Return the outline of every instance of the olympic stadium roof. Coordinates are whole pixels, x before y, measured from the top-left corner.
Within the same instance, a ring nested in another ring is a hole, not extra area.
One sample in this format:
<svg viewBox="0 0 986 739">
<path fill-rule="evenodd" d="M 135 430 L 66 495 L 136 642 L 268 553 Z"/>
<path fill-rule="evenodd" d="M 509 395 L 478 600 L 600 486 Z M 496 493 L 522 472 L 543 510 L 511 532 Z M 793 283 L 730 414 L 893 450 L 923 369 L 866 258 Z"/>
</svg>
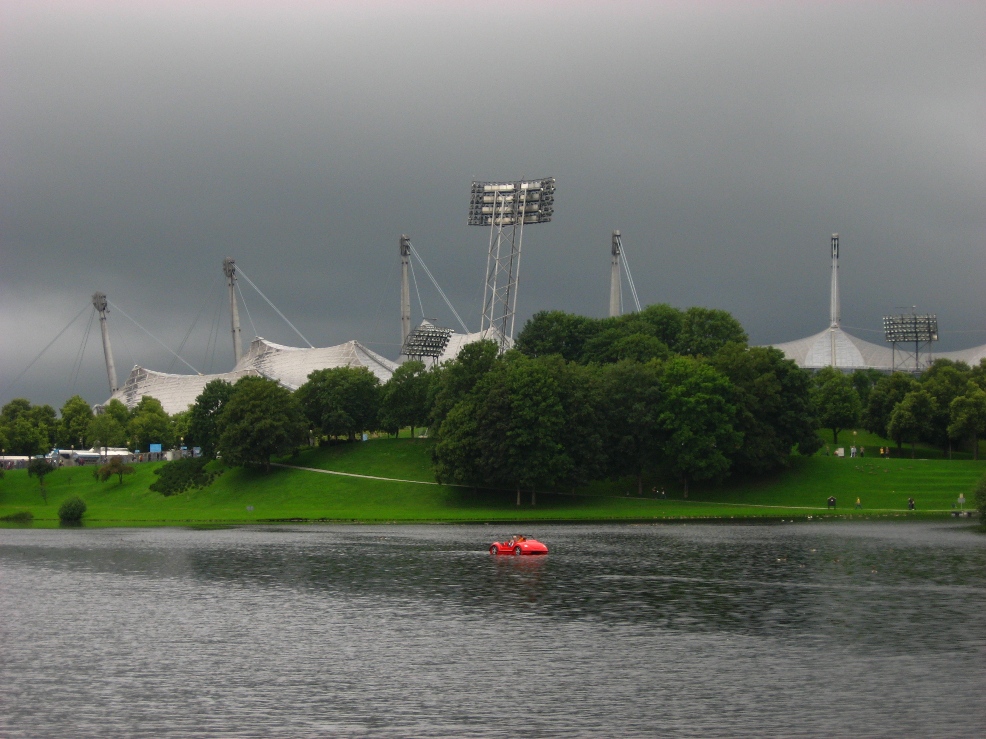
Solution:
<svg viewBox="0 0 986 739">
<path fill-rule="evenodd" d="M 823 331 L 805 338 L 772 346 L 783 351 L 786 357 L 805 369 L 818 369 L 830 366 L 845 370 L 866 369 L 877 369 L 890 372 L 893 367 L 892 348 L 871 343 L 853 336 L 835 325 Z"/>
<path fill-rule="evenodd" d="M 491 327 L 483 331 L 463 334 L 452 331 L 441 353 L 436 357 L 425 356 L 420 358 L 428 368 L 456 358 L 466 345 L 483 340 L 499 341 L 501 335 L 498 329 Z M 426 329 L 435 328 L 432 323 L 424 319 L 419 325 L 419 329 Z M 399 364 L 412 359 L 420 359 L 416 356 L 410 357 L 401 353 Z M 513 341 L 507 338 L 506 343 L 508 348 L 513 345 Z"/>
<path fill-rule="evenodd" d="M 183 411 L 193 404 L 208 382 L 218 379 L 233 383 L 245 376 L 261 376 L 273 379 L 293 391 L 304 383 L 311 372 L 321 369 L 347 366 L 352 367 L 366 367 L 384 383 L 388 380 L 398 365 L 365 347 L 357 341 L 350 341 L 333 347 L 317 348 L 302 348 L 279 345 L 258 337 L 252 341 L 249 352 L 242 357 L 231 372 L 207 375 L 192 375 L 170 374 L 135 366 L 123 386 L 113 393 L 110 399 L 118 399 L 131 409 L 145 396 L 151 396 L 160 401 L 166 413 L 170 415 Z"/>
</svg>

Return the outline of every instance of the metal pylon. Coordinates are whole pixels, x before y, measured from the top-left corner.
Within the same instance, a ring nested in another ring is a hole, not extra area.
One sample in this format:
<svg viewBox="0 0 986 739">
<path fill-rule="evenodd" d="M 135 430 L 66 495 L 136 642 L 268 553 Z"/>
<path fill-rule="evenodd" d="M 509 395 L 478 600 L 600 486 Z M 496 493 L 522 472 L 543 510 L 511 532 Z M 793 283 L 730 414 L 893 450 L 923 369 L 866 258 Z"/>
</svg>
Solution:
<svg viewBox="0 0 986 739">
<path fill-rule="evenodd" d="M 516 313 L 517 289 L 523 233 L 524 217 L 515 217 L 516 213 L 524 214 L 526 204 L 527 190 L 516 192 L 495 193 L 493 205 L 493 216 L 491 220 L 488 261 L 481 326 L 481 330 L 494 329 L 498 336 L 493 337 L 503 345 L 512 340 Z M 515 197 L 519 202 L 515 204 Z"/>
</svg>

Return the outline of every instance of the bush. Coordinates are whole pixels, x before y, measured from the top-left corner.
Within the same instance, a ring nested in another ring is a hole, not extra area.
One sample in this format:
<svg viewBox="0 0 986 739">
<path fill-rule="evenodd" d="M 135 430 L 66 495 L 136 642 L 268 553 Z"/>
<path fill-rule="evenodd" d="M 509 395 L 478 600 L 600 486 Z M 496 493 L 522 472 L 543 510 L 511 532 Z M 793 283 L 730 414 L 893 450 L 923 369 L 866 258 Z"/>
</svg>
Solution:
<svg viewBox="0 0 986 739">
<path fill-rule="evenodd" d="M 0 517 L 0 521 L 15 523 L 31 523 L 33 520 L 33 514 L 28 511 L 20 511 Z"/>
<path fill-rule="evenodd" d="M 150 489 L 163 495 L 168 496 L 181 493 L 192 487 L 199 488 L 209 485 L 216 477 L 218 473 L 206 472 L 205 467 L 210 460 L 205 457 L 178 459 L 167 463 L 153 472 L 161 478 L 149 486 Z"/>
<path fill-rule="evenodd" d="M 61 505 L 58 511 L 59 518 L 62 523 L 75 524 L 81 523 L 83 517 L 86 511 L 87 507 L 84 501 L 80 498 L 76 496 L 68 499 Z"/>
</svg>

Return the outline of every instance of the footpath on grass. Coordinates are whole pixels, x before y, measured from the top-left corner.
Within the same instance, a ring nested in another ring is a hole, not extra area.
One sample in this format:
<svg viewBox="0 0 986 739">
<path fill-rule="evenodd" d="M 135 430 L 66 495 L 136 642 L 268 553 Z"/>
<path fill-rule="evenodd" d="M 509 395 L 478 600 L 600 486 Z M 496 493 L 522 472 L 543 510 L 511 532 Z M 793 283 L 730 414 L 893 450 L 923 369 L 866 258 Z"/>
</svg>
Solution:
<svg viewBox="0 0 986 739">
<path fill-rule="evenodd" d="M 427 441 L 384 439 L 371 442 L 305 450 L 295 456 L 279 460 L 269 474 L 256 469 L 228 468 L 206 487 L 166 497 L 149 489 L 160 463 L 137 465 L 137 473 L 120 484 L 115 480 L 101 483 L 93 479 L 90 468 L 64 468 L 45 478 L 47 502 L 43 501 L 37 481 L 21 471 L 10 471 L 0 482 L 0 519 L 16 514 L 31 514 L 33 527 L 58 526 L 57 511 L 62 501 L 76 494 L 87 502 L 86 526 L 124 526 L 265 523 L 291 521 L 393 523 L 432 522 L 467 523 L 546 521 L 659 521 L 755 519 L 881 518 L 903 520 L 916 518 L 944 520 L 959 512 L 962 504 L 971 509 L 973 487 L 986 471 L 986 463 L 961 460 L 845 459 L 832 457 L 792 458 L 790 468 L 768 478 L 730 481 L 721 485 L 693 485 L 688 496 L 673 481 L 645 480 L 645 495 L 638 497 L 636 479 L 594 483 L 574 490 L 537 491 L 535 505 L 528 490 L 522 493 L 522 505 L 516 506 L 516 492 L 438 484 L 433 477 Z M 837 509 L 828 509 L 826 500 L 836 496 Z M 916 510 L 908 511 L 908 499 L 914 498 Z"/>
</svg>

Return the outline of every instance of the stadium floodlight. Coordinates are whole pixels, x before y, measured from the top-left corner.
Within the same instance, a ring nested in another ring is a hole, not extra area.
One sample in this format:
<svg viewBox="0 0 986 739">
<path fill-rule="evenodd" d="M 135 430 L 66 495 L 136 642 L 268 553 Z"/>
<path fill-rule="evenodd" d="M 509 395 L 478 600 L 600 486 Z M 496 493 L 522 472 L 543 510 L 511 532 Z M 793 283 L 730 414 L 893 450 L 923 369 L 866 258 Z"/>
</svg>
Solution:
<svg viewBox="0 0 986 739">
<path fill-rule="evenodd" d="M 938 327 L 936 314 L 911 314 L 883 316 L 885 339 L 892 344 L 892 370 L 911 369 L 916 372 L 921 370 L 920 354 L 922 345 L 926 346 L 938 340 Z M 907 359 L 913 359 L 913 365 L 907 366 Z M 908 347 L 913 343 L 913 351 Z M 901 343 L 906 346 L 898 348 Z"/>
<path fill-rule="evenodd" d="M 512 340 L 516 313 L 517 287 L 524 225 L 550 222 L 554 211 L 555 178 L 545 178 L 507 182 L 484 182 L 476 181 L 472 183 L 468 225 L 490 227 L 490 243 L 480 331 L 489 333 L 500 342 L 502 350 Z"/>
<path fill-rule="evenodd" d="M 904 315 L 884 316 L 883 323 L 886 341 L 893 343 L 900 342 L 921 343 L 938 341 L 938 330 L 937 319 L 934 314 L 927 314 L 921 315 L 914 314 L 910 315 Z"/>
<path fill-rule="evenodd" d="M 403 345 L 401 353 L 412 359 L 421 360 L 426 357 L 437 359 L 445 350 L 453 333 L 453 329 L 437 327 L 425 322 L 409 333 Z"/>
</svg>

